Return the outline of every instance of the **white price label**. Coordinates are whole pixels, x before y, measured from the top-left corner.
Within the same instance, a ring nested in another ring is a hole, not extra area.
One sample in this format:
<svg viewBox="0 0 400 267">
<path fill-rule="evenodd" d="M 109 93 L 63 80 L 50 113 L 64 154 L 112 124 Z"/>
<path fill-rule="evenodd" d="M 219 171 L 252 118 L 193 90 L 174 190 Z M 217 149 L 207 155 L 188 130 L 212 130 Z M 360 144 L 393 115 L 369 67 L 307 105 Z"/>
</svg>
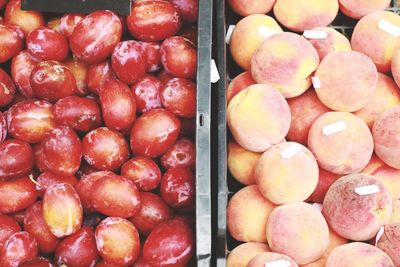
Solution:
<svg viewBox="0 0 400 267">
<path fill-rule="evenodd" d="M 292 144 L 281 152 L 280 156 L 284 159 L 289 159 L 291 158 L 303 149 L 303 146 L 297 143 L 292 143 Z"/>
<path fill-rule="evenodd" d="M 385 228 L 382 226 L 379 230 L 376 236 L 375 243 L 375 245 L 376 247 L 379 241 L 383 235 L 385 231 Z"/>
<path fill-rule="evenodd" d="M 332 134 L 340 132 L 348 128 L 346 122 L 342 121 L 339 121 L 332 124 L 325 126 L 322 130 L 324 135 L 327 136 L 332 135 Z"/>
<path fill-rule="evenodd" d="M 399 37 L 400 35 L 400 27 L 386 20 L 382 19 L 378 22 L 378 28 L 383 31 L 395 37 Z"/>
<path fill-rule="evenodd" d="M 378 186 L 376 185 L 366 185 L 368 186 L 363 186 L 355 188 L 355 193 L 356 193 L 361 196 L 374 194 L 379 192 L 380 190 Z"/>
<path fill-rule="evenodd" d="M 327 32 L 320 30 L 305 30 L 303 34 L 304 37 L 308 39 L 326 39 L 328 36 Z"/>
<path fill-rule="evenodd" d="M 285 259 L 280 259 L 282 260 L 278 260 L 270 262 L 265 263 L 265 267 L 290 267 L 292 265 L 291 262 Z"/>
<path fill-rule="evenodd" d="M 235 25 L 229 25 L 226 35 L 226 44 L 228 44 L 229 46 L 231 38 L 233 32 L 235 28 Z"/>
<path fill-rule="evenodd" d="M 215 83 L 219 81 L 220 79 L 220 77 L 219 72 L 214 59 L 212 59 L 211 62 L 211 83 Z"/>
<path fill-rule="evenodd" d="M 321 212 L 323 208 L 323 205 L 319 203 L 313 203 L 312 206 L 317 209 L 317 210 Z"/>
<path fill-rule="evenodd" d="M 316 89 L 320 89 L 321 87 L 321 82 L 319 78 L 317 77 L 311 77 L 312 83 L 314 88 Z"/>
<path fill-rule="evenodd" d="M 261 25 L 258 29 L 259 34 L 267 38 L 277 33 L 278 33 L 278 31 L 274 29 L 268 27 L 264 25 Z"/>
</svg>

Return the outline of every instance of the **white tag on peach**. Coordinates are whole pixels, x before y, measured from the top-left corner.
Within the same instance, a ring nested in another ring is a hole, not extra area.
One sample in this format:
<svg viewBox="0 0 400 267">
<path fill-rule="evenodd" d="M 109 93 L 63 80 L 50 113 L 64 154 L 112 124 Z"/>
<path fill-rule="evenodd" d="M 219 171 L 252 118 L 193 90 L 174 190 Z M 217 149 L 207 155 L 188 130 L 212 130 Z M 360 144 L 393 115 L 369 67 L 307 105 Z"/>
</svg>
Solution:
<svg viewBox="0 0 400 267">
<path fill-rule="evenodd" d="M 289 267 L 291 266 L 291 262 L 285 259 L 280 259 L 282 260 L 278 260 L 270 262 L 265 263 L 265 267 Z"/>
<path fill-rule="evenodd" d="M 211 83 L 215 83 L 219 81 L 220 79 L 220 77 L 218 69 L 214 60 L 213 58 L 211 61 Z"/>
<path fill-rule="evenodd" d="M 355 188 L 355 193 L 356 193 L 361 196 L 374 194 L 379 192 L 380 190 L 378 186 L 376 185 L 366 185 L 368 186 L 363 186 Z"/>
<path fill-rule="evenodd" d="M 263 25 L 261 25 L 258 29 L 259 34 L 267 38 L 279 32 L 276 30 Z"/>
<path fill-rule="evenodd" d="M 400 35 L 400 27 L 386 20 L 382 19 L 378 22 L 378 28 L 383 31 L 395 37 L 399 37 Z"/>
<path fill-rule="evenodd" d="M 375 243 L 375 245 L 376 247 L 379 241 L 383 235 L 385 231 L 385 228 L 382 226 L 379 230 L 376 236 Z"/>
<path fill-rule="evenodd" d="M 303 149 L 303 146 L 297 143 L 292 143 L 292 144 L 281 152 L 280 156 L 284 159 L 289 159 L 291 158 Z"/>
<path fill-rule="evenodd" d="M 321 87 L 321 82 L 319 78 L 314 76 L 315 77 L 311 77 L 311 79 L 314 89 L 320 89 Z"/>
<path fill-rule="evenodd" d="M 313 207 L 317 209 L 317 210 L 321 212 L 323 207 L 323 205 L 319 203 L 316 202 L 312 204 Z"/>
<path fill-rule="evenodd" d="M 304 37 L 308 39 L 326 39 L 328 36 L 327 32 L 326 32 L 322 30 L 305 30 L 303 34 Z"/>
<path fill-rule="evenodd" d="M 229 46 L 231 38 L 234 28 L 235 30 L 235 25 L 229 25 L 226 35 L 226 44 L 228 44 Z"/>
<path fill-rule="evenodd" d="M 342 121 L 339 121 L 332 124 L 325 126 L 322 130 L 324 135 L 327 136 L 340 132 L 348 128 L 346 122 Z"/>
</svg>

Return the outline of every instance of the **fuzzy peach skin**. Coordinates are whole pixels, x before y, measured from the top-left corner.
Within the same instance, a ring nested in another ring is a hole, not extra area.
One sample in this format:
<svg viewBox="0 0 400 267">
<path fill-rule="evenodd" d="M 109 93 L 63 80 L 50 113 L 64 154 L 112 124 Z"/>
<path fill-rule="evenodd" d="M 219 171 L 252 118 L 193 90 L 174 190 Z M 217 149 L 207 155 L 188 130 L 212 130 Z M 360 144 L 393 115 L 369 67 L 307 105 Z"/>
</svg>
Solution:
<svg viewBox="0 0 400 267">
<path fill-rule="evenodd" d="M 305 30 L 328 25 L 334 20 L 338 12 L 339 8 L 338 1 L 336 0 L 310 0 L 304 1 L 282 0 L 277 0 L 277 1 L 273 9 L 274 14 L 278 21 L 290 30 L 298 32 L 302 32 Z"/>
<path fill-rule="evenodd" d="M 336 181 L 329 189 L 324 199 L 322 212 L 331 228 L 342 237 L 356 241 L 365 241 L 371 239 L 376 235 L 380 228 L 386 224 L 389 220 L 392 212 L 392 200 L 389 192 L 382 182 L 370 175 L 357 173 L 345 176 Z M 356 188 L 374 185 L 379 188 L 379 192 L 366 195 L 360 195 L 355 192 Z"/>
<path fill-rule="evenodd" d="M 267 221 L 270 213 L 275 207 L 275 205 L 265 198 L 259 191 L 256 185 L 252 185 L 244 188 L 237 192 L 229 201 L 227 209 L 227 225 L 229 232 L 232 236 L 234 238 L 239 241 L 250 242 L 266 242 L 266 238 L 265 234 Z"/>
<path fill-rule="evenodd" d="M 262 243 L 252 242 L 248 242 L 250 243 L 245 243 L 240 245 L 235 248 L 228 254 L 226 266 L 229 267 L 247 267 L 247 266 L 251 259 L 258 255 L 259 254 L 266 252 L 270 252 L 269 248 L 266 244 Z"/>
<path fill-rule="evenodd" d="M 265 252 L 258 255 L 251 260 L 247 266 L 248 267 L 264 267 L 269 263 L 271 264 L 277 261 L 284 261 L 285 263 L 284 267 L 298 267 L 298 266 L 295 261 L 294 261 L 289 257 L 283 254 L 276 253 L 270 252 Z"/>
<path fill-rule="evenodd" d="M 308 146 L 315 156 L 318 162 L 320 167 L 330 172 L 341 175 L 357 172 L 362 170 L 368 163 L 372 155 L 374 145 L 371 133 L 366 123 L 353 114 L 344 112 L 329 112 L 322 115 L 315 121 L 310 129 L 308 140 Z M 344 122 L 347 128 L 329 135 L 329 134 L 323 130 L 341 122 Z"/>
<path fill-rule="evenodd" d="M 251 64 L 251 70 L 253 77 L 257 83 L 267 84 L 277 89 L 287 98 L 295 97 L 300 95 L 308 89 L 311 85 L 311 75 L 317 68 L 319 64 L 319 57 L 317 52 L 313 46 L 303 37 L 293 33 L 286 32 L 275 34 L 265 40 L 254 55 Z"/>
<path fill-rule="evenodd" d="M 311 195 L 307 200 L 307 202 L 311 202 L 322 203 L 329 188 L 334 182 L 340 178 L 340 175 L 335 174 L 327 171 L 321 168 L 319 168 L 319 177 L 317 186 L 314 191 Z"/>
<path fill-rule="evenodd" d="M 317 186 L 319 171 L 317 162 L 312 153 L 304 146 L 300 144 L 292 142 L 288 142 L 276 145 L 267 150 L 260 158 L 255 170 L 255 179 L 259 189 L 262 194 L 273 203 L 279 205 L 294 202 L 300 202 L 306 200 L 313 192 Z M 302 149 L 289 158 L 284 158 L 282 154 L 297 146 Z"/>
<path fill-rule="evenodd" d="M 241 91 L 252 85 L 256 84 L 252 76 L 251 71 L 247 71 L 240 74 L 233 79 L 232 79 L 227 88 L 227 90 L 226 94 L 227 104 L 229 104 L 231 99 L 237 94 Z"/>
<path fill-rule="evenodd" d="M 248 150 L 255 152 L 263 152 L 273 145 L 281 142 L 289 131 L 291 118 L 290 110 L 286 100 L 276 89 L 264 84 L 258 84 L 247 87 L 249 88 L 243 90 L 232 99 L 227 108 L 227 119 L 228 125 L 236 141 L 243 147 Z"/>
<path fill-rule="evenodd" d="M 396 107 L 385 112 L 381 114 L 375 122 L 372 131 L 375 144 L 375 152 L 380 159 L 393 168 L 400 169 L 400 107 Z"/>
<path fill-rule="evenodd" d="M 393 200 L 400 199 L 400 170 L 391 167 L 387 165 L 375 155 L 373 155 L 370 161 L 366 167 L 362 171 L 362 172 L 373 176 L 384 184 L 390 193 Z"/>
<path fill-rule="evenodd" d="M 400 88 L 396 84 L 392 78 L 384 74 L 378 73 L 378 80 L 376 89 L 374 94 L 369 102 L 363 108 L 353 113 L 365 121 L 370 128 L 372 128 L 373 124 L 380 114 L 392 108 L 400 105 Z"/>
<path fill-rule="evenodd" d="M 378 28 L 378 23 L 382 19 L 400 28 L 400 16 L 392 12 L 386 11 L 376 11 L 362 18 L 356 25 L 351 39 L 351 43 L 353 50 L 358 51 L 370 57 L 376 65 L 379 72 L 385 73 L 390 71 L 392 58 L 396 49 L 400 43 L 400 37 L 396 37 Z"/>
<path fill-rule="evenodd" d="M 316 31 L 325 32 L 327 35 L 327 37 L 323 39 L 306 38 L 315 48 L 317 51 L 321 61 L 327 55 L 332 52 L 339 51 L 351 51 L 351 46 L 350 42 L 347 37 L 340 33 L 336 30 L 332 28 L 328 27 L 318 27 L 311 30 Z"/>
<path fill-rule="evenodd" d="M 286 255 L 293 259 L 298 265 L 310 263 L 320 258 L 329 246 L 329 230 L 326 222 L 320 211 L 308 204 L 303 202 L 296 202 L 279 206 L 272 211 L 269 217 L 267 225 L 267 237 L 268 243 L 272 251 Z"/>
<path fill-rule="evenodd" d="M 255 184 L 254 172 L 257 165 L 260 157 L 261 157 L 261 153 L 257 153 L 249 151 L 245 149 L 235 142 L 236 141 L 231 140 L 228 145 L 228 153 L 227 162 L 228 168 L 233 177 L 239 182 L 243 184 L 248 185 Z"/>
<path fill-rule="evenodd" d="M 400 200 L 396 200 L 394 201 L 393 202 L 393 209 L 392 214 L 390 220 L 388 224 L 399 223 L 400 223 Z"/>
<path fill-rule="evenodd" d="M 277 0 L 254 0 L 250 1 L 246 0 L 228 0 L 227 2 L 234 12 L 244 17 L 253 14 L 263 14 L 267 13 L 272 10 L 273 7 L 276 1 Z"/>
<path fill-rule="evenodd" d="M 397 85 L 400 86 L 400 47 L 396 49 L 393 56 L 391 64 L 391 71 L 394 79 Z"/>
<path fill-rule="evenodd" d="M 386 254 L 381 250 L 369 244 L 358 242 L 355 242 L 347 244 L 338 247 L 333 250 L 329 256 L 325 267 L 390 267 L 395 267 L 392 261 L 387 254 Z"/>
<path fill-rule="evenodd" d="M 327 259 L 330 254 L 332 250 L 341 245 L 345 244 L 349 241 L 348 240 L 340 236 L 336 233 L 333 230 L 329 229 L 329 244 L 328 249 L 327 249 L 322 257 L 316 261 L 305 265 L 300 266 L 303 267 L 325 267 Z"/>
<path fill-rule="evenodd" d="M 396 224 L 391 224 L 386 226 L 383 235 L 376 246 L 379 248 L 387 254 L 392 260 L 395 266 L 400 266 L 400 223 L 394 223 Z"/>
<path fill-rule="evenodd" d="M 242 68 L 246 70 L 250 69 L 251 65 L 251 61 L 254 54 L 263 42 L 266 39 L 272 35 L 283 31 L 275 19 L 269 16 L 261 14 L 254 14 L 246 17 L 240 20 L 236 25 L 232 33 L 230 40 L 230 50 L 232 57 L 237 64 Z"/>
<path fill-rule="evenodd" d="M 371 100 L 376 90 L 378 79 L 378 72 L 372 60 L 366 56 L 358 52 L 352 51 L 337 51 L 327 55 L 322 61 L 314 75 L 320 80 L 320 87 L 315 88 L 317 95 L 321 102 L 332 110 L 350 112 L 356 111 L 367 105 Z"/>
<path fill-rule="evenodd" d="M 347 16 L 351 17 L 355 19 L 360 19 L 365 16 L 375 11 L 382 10 L 383 10 L 390 5 L 391 0 L 339 0 L 339 6 L 341 11 Z"/>
<path fill-rule="evenodd" d="M 291 141 L 297 142 L 307 146 L 307 142 L 309 131 L 313 123 L 318 117 L 327 112 L 332 111 L 324 105 L 322 103 L 319 99 L 314 90 L 310 89 L 301 95 L 297 97 L 288 99 L 288 103 L 290 108 L 291 114 L 291 125 L 287 137 Z"/>
</svg>

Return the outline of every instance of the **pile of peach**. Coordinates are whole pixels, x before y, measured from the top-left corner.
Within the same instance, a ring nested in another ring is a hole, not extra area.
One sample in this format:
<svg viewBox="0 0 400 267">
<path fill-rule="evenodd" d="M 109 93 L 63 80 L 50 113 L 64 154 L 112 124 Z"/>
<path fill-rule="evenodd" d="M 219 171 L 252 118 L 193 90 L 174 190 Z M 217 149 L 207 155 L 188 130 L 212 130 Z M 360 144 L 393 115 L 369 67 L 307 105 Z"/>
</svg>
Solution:
<svg viewBox="0 0 400 267">
<path fill-rule="evenodd" d="M 121 267 L 186 266 L 192 262 L 195 251 L 195 146 L 194 141 L 196 106 L 197 32 L 198 0 L 156 0 L 134 1 L 130 16 L 123 17 L 109 10 L 99 10 L 89 14 L 51 14 L 21 10 L 21 0 L 0 0 L 0 257 L 0 267 Z"/>
<path fill-rule="evenodd" d="M 230 251 L 226 262 L 229 267 L 305 266 L 310 267 L 387 267 L 400 265 L 400 16 L 384 9 L 390 4 L 390 0 L 315 0 L 303 1 L 281 0 L 228 0 L 229 5 L 234 12 L 244 17 L 235 26 L 227 40 L 233 60 L 244 71 L 232 80 L 227 89 L 227 122 L 233 138 L 228 144 L 228 165 L 231 175 L 244 186 L 230 198 L 227 210 L 227 222 L 230 235 L 242 244 Z M 357 21 L 352 36 L 346 36 L 329 26 L 338 15 L 339 11 Z M 271 16 L 265 14 L 271 11 Z"/>
</svg>

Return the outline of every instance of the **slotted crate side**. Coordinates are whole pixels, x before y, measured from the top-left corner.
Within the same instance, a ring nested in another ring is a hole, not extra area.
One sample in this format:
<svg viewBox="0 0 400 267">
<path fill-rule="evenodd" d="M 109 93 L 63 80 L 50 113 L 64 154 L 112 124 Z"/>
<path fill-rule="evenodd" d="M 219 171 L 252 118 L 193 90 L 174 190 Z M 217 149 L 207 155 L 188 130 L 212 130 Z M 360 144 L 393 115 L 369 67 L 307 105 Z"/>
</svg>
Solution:
<svg viewBox="0 0 400 267">
<path fill-rule="evenodd" d="M 218 229 L 217 234 L 217 253 L 216 266 L 221 267 L 226 266 L 226 257 L 230 250 L 241 243 L 233 239 L 229 234 L 227 230 L 226 209 L 229 198 L 238 190 L 244 186 L 240 184 L 230 175 L 227 166 L 227 144 L 229 133 L 227 128 L 226 113 L 226 88 L 230 80 L 238 75 L 242 71 L 234 62 L 227 48 L 226 41 L 226 32 L 229 25 L 235 24 L 242 18 L 234 13 L 225 4 L 225 0 L 217 0 L 216 5 L 216 30 L 218 34 L 216 38 L 217 54 L 217 63 L 221 75 L 221 79 L 217 84 L 218 96 L 217 100 L 218 108 L 218 115 L 217 113 L 218 127 L 217 133 L 218 139 L 218 145 L 216 153 L 218 153 L 218 165 L 217 169 L 218 173 L 218 221 L 217 225 Z M 335 20 L 330 26 L 350 38 L 352 34 L 355 25 L 357 21 L 340 13 Z M 400 0 L 393 0 L 390 7 L 386 9 L 400 15 Z M 273 16 L 272 12 L 267 15 Z"/>
</svg>

